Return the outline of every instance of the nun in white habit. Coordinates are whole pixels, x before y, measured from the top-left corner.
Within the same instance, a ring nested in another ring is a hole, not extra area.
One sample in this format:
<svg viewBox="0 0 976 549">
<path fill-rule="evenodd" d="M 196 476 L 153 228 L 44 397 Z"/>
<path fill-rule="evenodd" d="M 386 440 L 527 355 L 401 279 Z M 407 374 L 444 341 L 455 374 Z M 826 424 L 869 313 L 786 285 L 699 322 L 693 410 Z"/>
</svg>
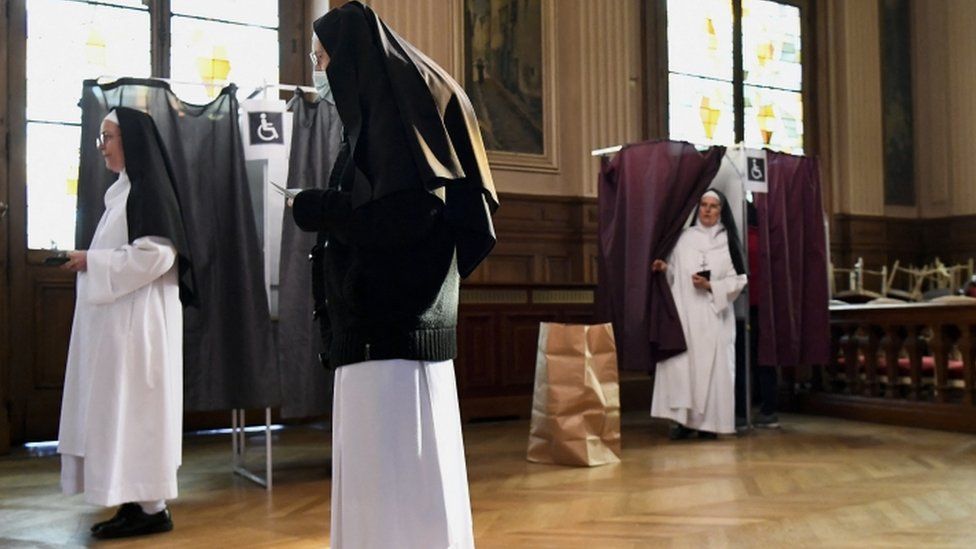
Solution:
<svg viewBox="0 0 976 549">
<path fill-rule="evenodd" d="M 697 433 L 700 438 L 715 438 L 718 433 L 734 433 L 735 320 L 732 304 L 748 282 L 732 211 L 723 195 L 711 188 L 701 197 L 696 218 L 692 225 L 684 230 L 667 261 L 656 259 L 652 265 L 652 271 L 665 272 L 675 301 L 688 350 L 657 364 L 650 415 L 675 421 L 671 433 L 671 439 L 687 438 Z"/>
<path fill-rule="evenodd" d="M 177 470 L 181 462 L 182 400 L 182 304 L 193 300 L 193 284 L 184 225 L 169 162 L 152 119 L 143 112 L 117 107 L 104 118 L 98 143 L 108 169 L 119 177 L 105 192 L 105 208 L 88 250 L 69 252 L 69 260 L 62 268 L 78 273 L 76 303 L 66 369 L 58 447 L 62 460 L 61 481 L 64 494 L 84 493 L 86 502 L 107 507 L 121 505 L 113 518 L 92 526 L 92 534 L 99 538 L 125 537 L 172 530 L 173 524 L 165 501 L 177 497 Z"/>
</svg>

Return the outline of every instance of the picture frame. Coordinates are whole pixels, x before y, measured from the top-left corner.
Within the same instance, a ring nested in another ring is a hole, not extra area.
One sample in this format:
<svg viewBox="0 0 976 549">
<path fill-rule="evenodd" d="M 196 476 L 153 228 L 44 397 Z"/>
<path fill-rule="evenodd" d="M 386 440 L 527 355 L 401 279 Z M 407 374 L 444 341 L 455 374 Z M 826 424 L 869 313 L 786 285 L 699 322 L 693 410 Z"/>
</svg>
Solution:
<svg viewBox="0 0 976 549">
<path fill-rule="evenodd" d="M 555 0 L 456 0 L 456 34 L 458 38 L 455 73 L 470 99 L 478 117 L 490 164 L 494 168 L 539 172 L 557 172 L 559 168 L 556 123 L 557 106 L 554 14 Z"/>
</svg>

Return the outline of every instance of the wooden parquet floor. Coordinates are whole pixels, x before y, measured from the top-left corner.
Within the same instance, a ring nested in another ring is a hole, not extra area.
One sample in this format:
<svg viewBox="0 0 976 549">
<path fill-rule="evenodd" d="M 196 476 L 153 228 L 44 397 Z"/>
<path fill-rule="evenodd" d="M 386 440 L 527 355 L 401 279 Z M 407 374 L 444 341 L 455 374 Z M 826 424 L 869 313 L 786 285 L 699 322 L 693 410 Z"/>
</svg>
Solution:
<svg viewBox="0 0 976 549">
<path fill-rule="evenodd" d="M 976 547 L 976 436 L 796 416 L 783 416 L 783 429 L 712 441 L 668 442 L 664 425 L 636 415 L 624 417 L 622 464 L 588 469 L 532 464 L 523 460 L 528 426 L 525 421 L 466 425 L 465 434 L 477 546 L 484 548 L 807 547 Z M 187 437 L 181 477 L 181 498 L 171 505 L 177 528 L 169 534 L 102 544 L 111 547 L 327 547 L 329 530 L 329 433 L 321 428 L 299 427 L 277 432 L 275 491 L 271 494 L 229 473 L 229 436 Z M 23 450 L 0 460 L 0 547 L 71 547 L 91 544 L 87 528 L 108 512 L 85 505 L 79 496 L 68 498 L 58 495 L 58 457 L 33 457 Z M 260 452 L 251 455 L 259 464 Z"/>
</svg>

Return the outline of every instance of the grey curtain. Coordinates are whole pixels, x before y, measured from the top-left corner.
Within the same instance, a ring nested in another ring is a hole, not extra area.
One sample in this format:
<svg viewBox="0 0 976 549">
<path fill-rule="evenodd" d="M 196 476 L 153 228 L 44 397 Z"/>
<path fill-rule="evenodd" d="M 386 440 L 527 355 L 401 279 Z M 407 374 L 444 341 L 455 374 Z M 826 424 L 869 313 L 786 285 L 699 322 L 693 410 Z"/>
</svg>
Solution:
<svg viewBox="0 0 976 549">
<path fill-rule="evenodd" d="M 312 317 L 313 304 L 311 268 L 309 254 L 316 241 L 316 234 L 302 231 L 295 225 L 290 210 L 286 210 L 284 218 L 281 247 L 279 289 L 278 357 L 281 368 L 281 386 L 285 397 L 281 409 L 281 417 L 306 417 L 330 414 L 332 398 L 332 372 L 320 364 L 318 354 L 323 351 L 319 328 Z M 288 188 L 327 188 L 329 176 L 341 142 L 342 126 L 334 106 L 324 101 L 309 103 L 297 94 L 291 108 L 294 116 L 289 166 Z"/>
<path fill-rule="evenodd" d="M 264 284 L 263 261 L 246 176 L 234 86 L 226 88 L 207 105 L 188 105 L 175 96 L 164 81 L 125 78 L 103 86 L 92 80 L 84 82 L 81 102 L 82 128 L 76 248 L 87 249 L 104 208 L 103 194 L 116 177 L 105 169 L 103 160 L 93 144 L 103 118 L 111 107 L 124 106 L 148 112 L 154 119 L 171 160 L 189 242 L 200 303 L 198 308 L 184 308 L 184 409 L 197 411 L 276 406 L 281 402 L 280 378 L 273 343 L 270 317 Z"/>
</svg>

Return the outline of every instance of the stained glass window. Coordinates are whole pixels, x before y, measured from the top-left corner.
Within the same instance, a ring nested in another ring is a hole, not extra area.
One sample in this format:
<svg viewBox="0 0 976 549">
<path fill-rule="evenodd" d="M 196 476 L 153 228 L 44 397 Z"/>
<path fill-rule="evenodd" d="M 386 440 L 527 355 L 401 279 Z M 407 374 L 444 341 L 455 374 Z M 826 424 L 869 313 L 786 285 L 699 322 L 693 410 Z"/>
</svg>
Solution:
<svg viewBox="0 0 976 549">
<path fill-rule="evenodd" d="M 671 138 L 698 144 L 734 144 L 734 130 L 733 85 L 731 81 L 709 79 L 672 73 L 669 78 L 670 128 Z"/>
<path fill-rule="evenodd" d="M 734 130 L 735 120 L 733 93 L 732 5 L 730 0 L 668 0 L 668 9 L 669 126 L 671 138 L 704 145 L 717 144 L 732 144 L 735 140 Z"/>
<path fill-rule="evenodd" d="M 26 4 L 27 18 L 26 68 L 27 82 L 27 138 L 26 142 L 28 245 L 32 249 L 51 248 L 70 249 L 74 247 L 81 111 L 77 104 L 84 79 L 105 76 L 125 76 L 148 77 L 151 72 L 150 43 L 150 14 L 140 0 L 133 0 L 90 3 L 74 0 L 28 0 Z"/>
<path fill-rule="evenodd" d="M 255 86 L 278 82 L 278 16 L 276 0 L 249 0 L 242 2 L 224 0 L 212 2 L 173 1 L 171 25 L 171 71 L 174 91 L 187 102 L 204 103 L 215 97 L 224 86 L 232 81 L 247 95 Z M 201 83 L 205 86 L 181 84 L 180 82 Z"/>
<path fill-rule="evenodd" d="M 723 80 L 731 82 L 733 78 L 732 6 L 730 0 L 668 0 L 668 61 L 669 71 Z"/>
<path fill-rule="evenodd" d="M 669 136 L 674 139 L 686 140 L 699 145 L 728 144 L 740 141 L 751 147 L 763 147 L 802 155 L 804 139 L 801 12 L 798 7 L 773 0 L 669 0 L 667 4 L 669 88 Z M 737 39 L 741 41 L 741 74 L 736 74 L 733 64 L 733 45 Z M 737 10 L 741 15 L 741 36 L 735 36 L 734 14 Z M 735 107 L 737 94 L 741 99 L 741 111 Z"/>
<path fill-rule="evenodd" d="M 799 8 L 769 0 L 742 0 L 743 60 L 745 144 L 751 147 L 763 147 L 798 154 L 803 152 L 802 68 L 801 16 Z"/>
<path fill-rule="evenodd" d="M 743 113 L 745 125 L 744 142 L 748 147 L 765 148 L 796 154 L 803 154 L 803 107 L 802 94 L 798 92 L 751 86 L 746 85 L 744 89 L 744 106 Z"/>
</svg>

